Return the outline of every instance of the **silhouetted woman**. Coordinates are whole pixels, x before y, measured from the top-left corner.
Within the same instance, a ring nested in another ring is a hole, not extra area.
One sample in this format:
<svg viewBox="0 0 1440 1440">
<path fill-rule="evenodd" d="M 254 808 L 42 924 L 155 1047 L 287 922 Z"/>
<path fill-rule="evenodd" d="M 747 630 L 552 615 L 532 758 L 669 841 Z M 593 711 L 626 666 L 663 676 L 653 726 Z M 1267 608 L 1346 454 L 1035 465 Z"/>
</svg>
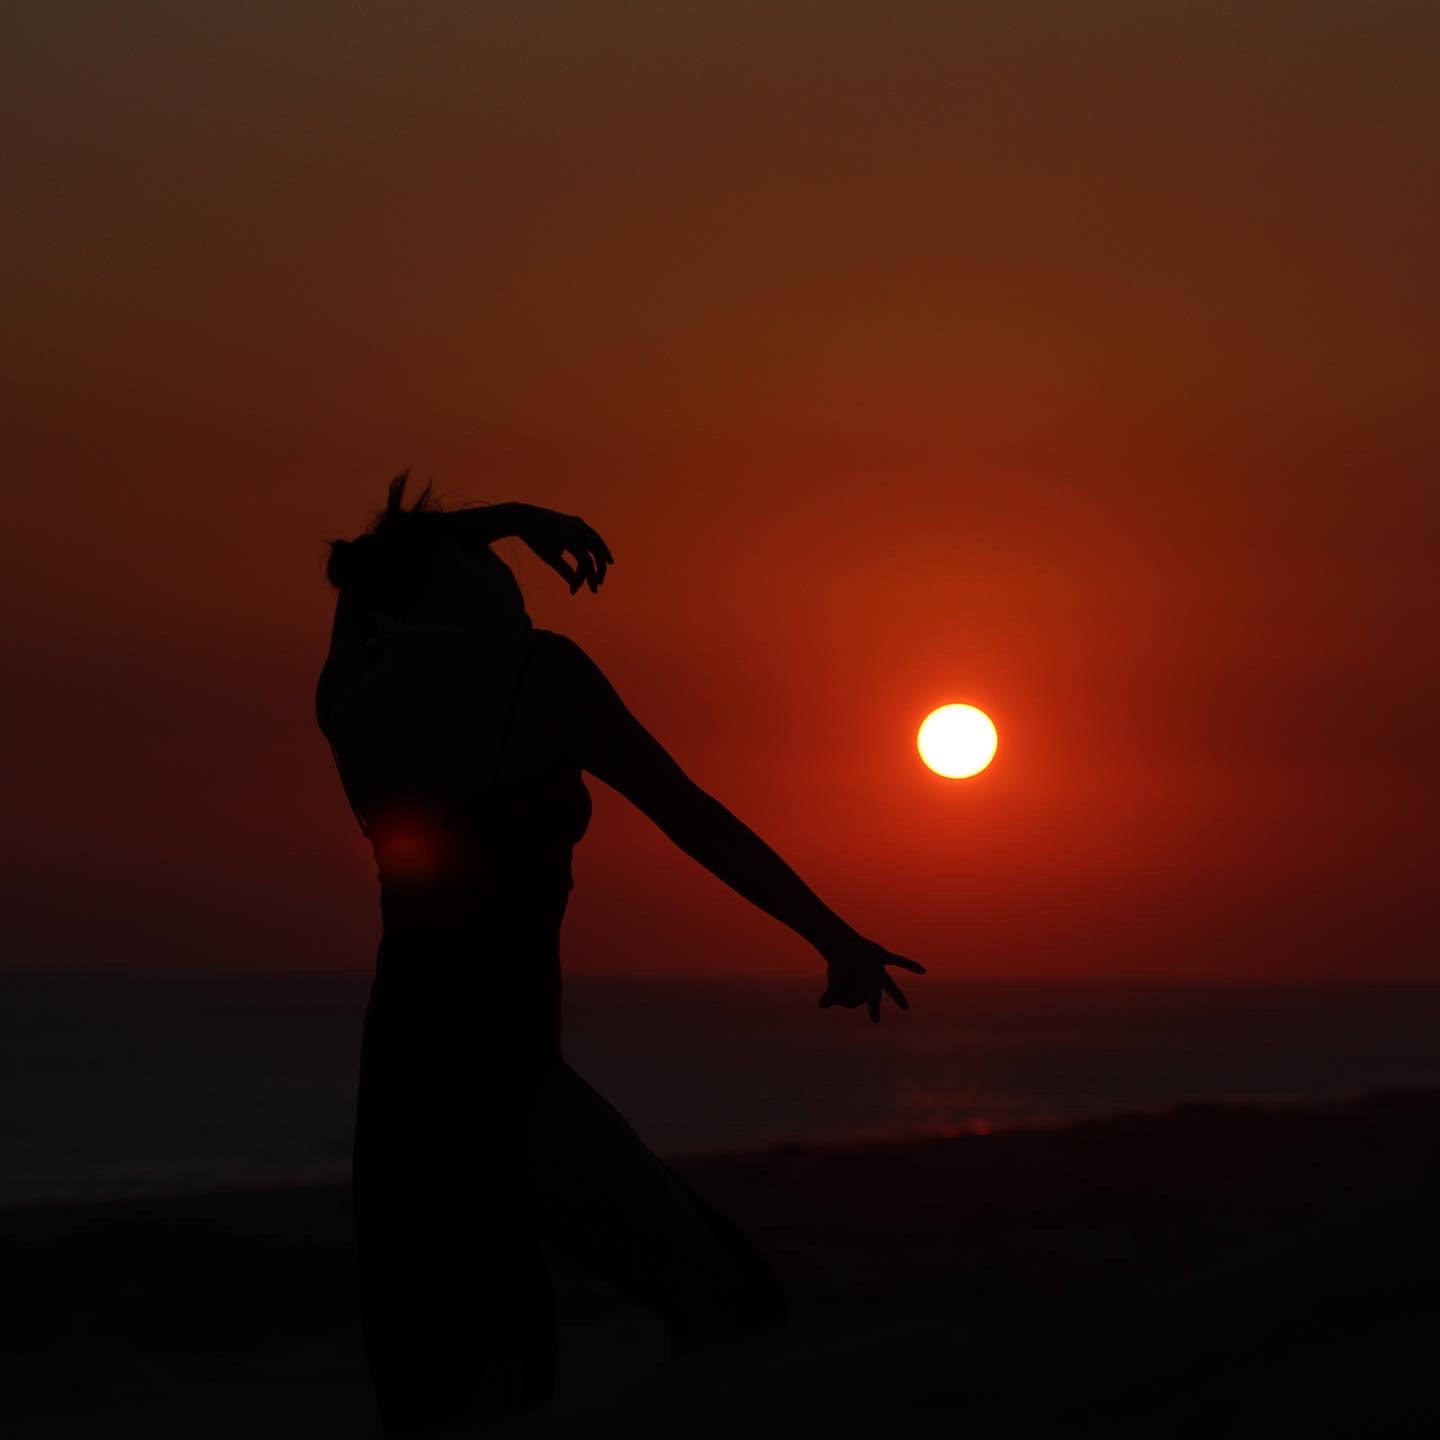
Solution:
<svg viewBox="0 0 1440 1440">
<path fill-rule="evenodd" d="M 404 475 L 392 482 L 386 507 L 361 538 L 333 543 L 327 576 L 339 592 L 330 651 L 318 683 L 317 712 L 354 811 L 375 852 L 383 929 L 365 1023 L 357 1104 L 353 1175 L 366 1347 L 383 1422 L 390 1433 L 423 1432 L 543 1404 L 554 1391 L 555 1325 L 541 1239 L 660 1312 L 676 1352 L 783 1322 L 787 1302 L 770 1268 L 747 1238 L 656 1158 L 623 1119 L 565 1063 L 561 1051 L 559 930 L 571 889 L 571 854 L 591 815 L 585 770 L 617 789 L 709 871 L 810 942 L 828 963 L 823 1005 L 865 1006 L 878 1021 L 882 992 L 906 1004 L 885 966 L 923 969 L 862 938 L 830 911 L 767 845 L 692 781 L 628 711 L 596 665 L 568 638 L 533 627 L 510 569 L 488 548 L 494 540 L 517 535 L 577 590 L 597 591 L 613 558 L 601 538 L 580 520 L 518 503 L 444 510 L 422 495 L 406 509 Z"/>
</svg>

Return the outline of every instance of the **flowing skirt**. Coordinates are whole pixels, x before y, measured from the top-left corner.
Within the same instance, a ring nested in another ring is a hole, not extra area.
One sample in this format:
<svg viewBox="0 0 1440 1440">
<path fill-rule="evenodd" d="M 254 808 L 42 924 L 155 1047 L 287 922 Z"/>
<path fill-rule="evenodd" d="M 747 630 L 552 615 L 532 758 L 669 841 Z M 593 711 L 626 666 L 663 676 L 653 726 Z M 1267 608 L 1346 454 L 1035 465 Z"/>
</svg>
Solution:
<svg viewBox="0 0 1440 1440">
<path fill-rule="evenodd" d="M 675 1175 L 606 1101 L 564 1062 L 559 1041 L 558 914 L 551 924 L 519 926 L 491 913 L 482 933 L 449 917 L 388 917 L 365 1021 L 356 1116 L 353 1181 L 365 1344 L 384 1428 L 417 1432 L 465 1416 L 500 1416 L 546 1403 L 555 1385 L 556 1317 L 543 1244 L 562 1252 L 661 1314 L 676 1349 L 782 1322 L 787 1307 L 783 1291 L 766 1261 L 744 1234 Z"/>
</svg>

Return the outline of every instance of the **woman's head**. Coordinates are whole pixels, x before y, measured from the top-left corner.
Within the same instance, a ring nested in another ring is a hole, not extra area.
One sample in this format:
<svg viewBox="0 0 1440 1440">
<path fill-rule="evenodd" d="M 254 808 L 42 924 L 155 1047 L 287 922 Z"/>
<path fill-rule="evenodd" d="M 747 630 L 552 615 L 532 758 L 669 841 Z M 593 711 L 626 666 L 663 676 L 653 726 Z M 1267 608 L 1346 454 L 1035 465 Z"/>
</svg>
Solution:
<svg viewBox="0 0 1440 1440">
<path fill-rule="evenodd" d="M 365 532 L 354 540 L 331 541 L 326 573 L 331 585 L 365 609 L 398 618 L 418 609 L 452 614 L 455 618 L 486 621 L 525 618 L 524 600 L 511 569 L 492 551 L 475 523 L 477 507 L 447 509 L 432 499 L 429 483 L 408 507 L 404 505 L 408 470 L 390 482 L 386 504 Z"/>
</svg>

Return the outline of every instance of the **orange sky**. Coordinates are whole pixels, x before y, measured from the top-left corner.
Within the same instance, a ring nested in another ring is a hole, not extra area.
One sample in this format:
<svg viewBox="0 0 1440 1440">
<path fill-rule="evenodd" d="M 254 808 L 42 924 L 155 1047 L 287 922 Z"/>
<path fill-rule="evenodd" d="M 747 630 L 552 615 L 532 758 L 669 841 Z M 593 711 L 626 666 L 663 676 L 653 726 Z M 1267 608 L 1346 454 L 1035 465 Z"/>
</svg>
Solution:
<svg viewBox="0 0 1440 1440">
<path fill-rule="evenodd" d="M 766 3 L 44 4 L 31 0 L 4 20 L 7 198 L 4 574 L 9 953 L 18 964 L 366 969 L 376 933 L 371 870 L 312 719 L 311 695 L 329 624 L 322 541 L 356 531 L 405 465 L 455 499 L 525 499 L 582 513 L 619 559 L 604 593 L 574 599 L 515 543 L 505 545 L 538 622 L 578 637 L 677 759 L 764 835 L 854 924 L 944 975 L 1440 976 L 1434 882 L 1440 535 L 1438 11 L 1415 3 Z M 572 970 L 801 973 L 818 962 L 802 943 L 722 889 L 595 783 L 596 818 L 580 853 L 565 955 Z M 928 708 L 953 699 L 982 704 L 1001 727 L 1001 756 L 981 779 L 945 783 L 919 767 L 912 734 Z"/>
</svg>

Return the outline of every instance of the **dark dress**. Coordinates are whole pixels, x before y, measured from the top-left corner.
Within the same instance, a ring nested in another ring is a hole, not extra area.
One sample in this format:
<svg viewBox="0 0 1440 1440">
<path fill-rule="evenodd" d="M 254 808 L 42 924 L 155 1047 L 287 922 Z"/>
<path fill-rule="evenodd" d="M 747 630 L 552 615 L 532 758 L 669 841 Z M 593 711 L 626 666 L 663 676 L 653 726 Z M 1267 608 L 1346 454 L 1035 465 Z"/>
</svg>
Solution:
<svg viewBox="0 0 1440 1440">
<path fill-rule="evenodd" d="M 387 1429 L 418 1430 L 466 1415 L 497 1416 L 546 1402 L 555 1383 L 555 1314 L 542 1242 L 566 1253 L 662 1314 L 676 1349 L 778 1322 L 786 1311 L 783 1293 L 769 1267 L 742 1232 L 687 1187 L 562 1057 L 559 934 L 573 880 L 570 858 L 590 819 L 590 799 L 578 767 L 562 765 L 520 781 L 491 784 L 455 803 L 402 795 L 393 783 L 385 803 L 356 809 L 374 849 L 380 882 L 383 930 L 365 1022 L 355 1127 L 353 1179 L 365 1342 L 382 1419 Z M 322 676 L 322 716 L 351 800 L 365 791 L 363 747 L 348 746 L 336 705 L 354 661 Z M 533 632 L 523 646 L 509 712 L 537 640 Z"/>
</svg>

